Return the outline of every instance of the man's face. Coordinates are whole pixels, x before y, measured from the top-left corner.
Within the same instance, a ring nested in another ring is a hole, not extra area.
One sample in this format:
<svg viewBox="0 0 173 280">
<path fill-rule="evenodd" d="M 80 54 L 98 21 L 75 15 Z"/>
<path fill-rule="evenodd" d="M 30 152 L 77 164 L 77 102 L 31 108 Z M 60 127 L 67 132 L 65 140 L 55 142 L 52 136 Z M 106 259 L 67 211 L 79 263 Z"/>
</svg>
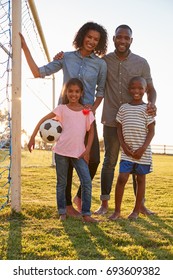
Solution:
<svg viewBox="0 0 173 280">
<path fill-rule="evenodd" d="M 127 53 L 129 49 L 133 39 L 132 39 L 131 35 L 132 36 L 130 31 L 129 29 L 119 28 L 118 29 L 116 32 L 115 36 L 113 38 L 114 43 L 117 53 L 122 54 L 120 55 L 125 54 Z"/>
</svg>

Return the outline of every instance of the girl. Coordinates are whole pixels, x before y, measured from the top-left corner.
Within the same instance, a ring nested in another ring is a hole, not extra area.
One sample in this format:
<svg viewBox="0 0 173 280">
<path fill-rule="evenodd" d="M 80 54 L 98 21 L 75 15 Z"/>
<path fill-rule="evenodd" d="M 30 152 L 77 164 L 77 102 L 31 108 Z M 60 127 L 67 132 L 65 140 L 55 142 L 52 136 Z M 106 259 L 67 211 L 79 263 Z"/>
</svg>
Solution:
<svg viewBox="0 0 173 280">
<path fill-rule="evenodd" d="M 94 136 L 94 128 L 93 124 L 94 120 L 94 116 L 92 112 L 84 107 L 81 103 L 81 98 L 83 94 L 83 84 L 78 78 L 72 78 L 67 83 L 64 88 L 62 99 L 62 104 L 57 106 L 52 112 L 48 114 L 40 120 L 35 128 L 28 145 L 29 152 L 31 152 L 35 144 L 35 137 L 37 134 L 41 123 L 50 118 L 54 118 L 62 123 L 62 132 L 60 137 L 53 148 L 55 154 L 55 158 L 57 179 L 57 184 L 56 188 L 57 194 L 57 204 L 60 220 L 66 220 L 66 201 L 65 192 L 67 183 L 67 179 L 69 163 L 71 162 L 75 169 L 79 177 L 82 188 L 82 214 L 84 222 L 98 222 L 91 217 L 90 206 L 91 208 L 91 179 L 88 166 L 90 152 Z M 85 148 L 84 140 L 87 130 L 88 132 L 88 140 Z"/>
</svg>

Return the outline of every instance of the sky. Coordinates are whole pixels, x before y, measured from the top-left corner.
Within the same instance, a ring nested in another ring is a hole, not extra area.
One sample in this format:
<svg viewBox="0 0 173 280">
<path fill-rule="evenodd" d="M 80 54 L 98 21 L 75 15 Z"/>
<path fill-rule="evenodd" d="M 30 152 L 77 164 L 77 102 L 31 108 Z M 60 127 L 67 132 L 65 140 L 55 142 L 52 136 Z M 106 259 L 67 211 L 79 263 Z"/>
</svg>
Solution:
<svg viewBox="0 0 173 280">
<path fill-rule="evenodd" d="M 75 34 L 82 25 L 89 21 L 93 21 L 102 25 L 107 29 L 109 37 L 108 53 L 114 51 L 114 47 L 112 39 L 116 27 L 121 24 L 127 24 L 133 29 L 133 42 L 131 46 L 131 51 L 147 59 L 150 66 L 154 85 L 157 92 L 157 102 L 156 131 L 152 144 L 165 145 L 173 145 L 173 135 L 171 122 L 173 119 L 173 96 L 171 83 L 173 78 L 172 72 L 173 58 L 172 52 L 173 48 L 173 35 L 172 31 L 173 21 L 173 1 L 171 0 L 109 0 L 105 1 L 91 0 L 84 1 L 76 0 L 67 1 L 51 0 L 48 1 L 34 0 L 47 44 L 50 56 L 53 60 L 54 55 L 61 50 L 66 51 L 70 51 L 74 50 L 72 43 Z M 23 110 L 22 124 L 24 129 L 31 133 L 39 119 L 49 112 L 52 107 L 52 103 L 50 87 L 50 78 L 43 81 L 42 79 L 34 79 L 27 65 L 25 58 L 22 58 L 23 74 L 23 82 L 25 89 L 22 94 Z M 59 72 L 55 74 L 56 96 L 56 105 L 59 96 L 62 83 L 62 74 Z M 97 111 L 96 117 L 99 136 L 102 139 L 102 129 L 101 118 L 102 104 Z M 36 55 L 31 51 L 38 66 L 42 66 L 45 62 Z"/>
</svg>

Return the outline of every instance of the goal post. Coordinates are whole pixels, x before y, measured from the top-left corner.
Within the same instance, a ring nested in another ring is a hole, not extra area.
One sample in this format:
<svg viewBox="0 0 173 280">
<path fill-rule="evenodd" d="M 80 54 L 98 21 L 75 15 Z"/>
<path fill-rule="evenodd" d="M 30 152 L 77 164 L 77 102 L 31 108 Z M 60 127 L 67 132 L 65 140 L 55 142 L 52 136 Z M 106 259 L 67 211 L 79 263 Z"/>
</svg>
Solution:
<svg viewBox="0 0 173 280">
<path fill-rule="evenodd" d="M 12 146 L 11 151 L 11 197 L 11 211 L 21 212 L 21 122 L 21 98 L 22 77 L 21 72 L 22 55 L 21 48 L 21 42 L 19 34 L 23 26 L 22 19 L 22 5 L 25 0 L 14 0 L 16 1 L 11 1 L 12 5 L 12 101 L 11 112 L 12 120 L 11 137 L 12 141 L 11 142 Z M 44 35 L 38 15 L 34 0 L 28 0 L 29 7 L 32 14 L 33 18 L 35 24 L 45 53 L 47 58 L 48 62 L 50 62 L 50 57 Z M 52 107 L 55 108 L 55 78 L 52 74 Z M 52 165 L 54 165 L 54 161 L 52 156 Z"/>
<path fill-rule="evenodd" d="M 12 141 L 11 164 L 11 207 L 12 211 L 19 212 L 21 211 L 21 44 L 19 34 L 21 31 L 21 0 L 12 1 L 12 113 L 11 111 L 12 119 Z"/>
</svg>

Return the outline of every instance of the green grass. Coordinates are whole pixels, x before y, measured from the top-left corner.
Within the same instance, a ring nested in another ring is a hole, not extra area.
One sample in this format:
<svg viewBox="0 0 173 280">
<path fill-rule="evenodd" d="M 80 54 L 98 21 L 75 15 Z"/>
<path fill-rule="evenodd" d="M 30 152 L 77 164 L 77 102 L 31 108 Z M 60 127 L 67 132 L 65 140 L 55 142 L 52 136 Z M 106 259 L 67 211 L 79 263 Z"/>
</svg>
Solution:
<svg viewBox="0 0 173 280">
<path fill-rule="evenodd" d="M 148 217 L 141 215 L 137 221 L 130 221 L 126 218 L 133 208 L 134 198 L 131 178 L 126 187 L 122 205 L 122 219 L 115 222 L 111 222 L 106 218 L 113 212 L 114 206 L 114 191 L 118 170 L 118 166 L 115 171 L 115 178 L 109 205 L 109 213 L 105 216 L 101 217 L 102 223 L 96 224 L 84 224 L 79 220 L 69 218 L 64 222 L 59 221 L 57 213 L 55 195 L 55 189 L 56 179 L 55 168 L 51 166 L 52 153 L 47 151 L 35 151 L 31 153 L 22 151 L 22 209 L 21 213 L 11 213 L 10 205 L 0 211 L 0 260 L 12 260 L 16 259 L 23 260 L 117 260 L 173 260 L 173 187 L 172 183 L 173 157 L 164 155 L 153 155 L 154 172 L 147 176 L 146 199 L 146 206 L 158 214 L 154 216 Z M 96 210 L 100 204 L 100 175 L 101 163 L 93 183 L 92 211 Z M 73 196 L 76 192 L 78 184 L 78 178 L 74 173 Z M 103 161 L 103 152 L 101 157 Z"/>
</svg>

